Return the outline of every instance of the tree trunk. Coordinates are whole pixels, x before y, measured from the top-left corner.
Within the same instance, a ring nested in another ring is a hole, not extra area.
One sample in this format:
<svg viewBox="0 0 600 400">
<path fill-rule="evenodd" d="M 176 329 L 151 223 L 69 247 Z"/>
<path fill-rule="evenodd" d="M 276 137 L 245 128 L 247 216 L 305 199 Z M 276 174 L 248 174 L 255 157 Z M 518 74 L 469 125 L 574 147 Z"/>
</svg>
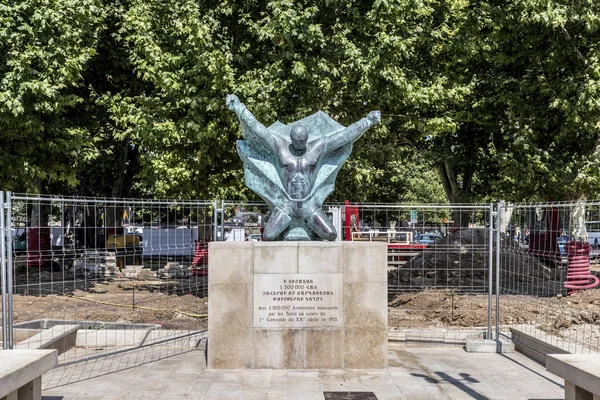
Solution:
<svg viewBox="0 0 600 400">
<path fill-rule="evenodd" d="M 503 201 L 500 210 L 500 232 L 504 233 L 507 232 L 512 216 L 513 211 L 513 207 Z"/>
<path fill-rule="evenodd" d="M 587 230 L 585 224 L 585 219 L 586 205 L 585 207 L 586 198 L 583 194 L 577 201 L 576 205 L 571 209 L 570 220 L 570 240 L 575 241 L 587 242 L 588 236 Z"/>
<path fill-rule="evenodd" d="M 37 202 L 32 204 L 29 217 L 29 227 L 49 227 L 50 204 L 48 203 Z M 43 191 L 43 182 L 41 178 L 34 178 L 34 184 L 39 194 Z"/>
<path fill-rule="evenodd" d="M 128 156 L 129 146 L 129 140 L 125 139 L 120 145 L 120 151 L 117 163 L 118 168 L 115 174 L 115 178 L 112 184 L 112 189 L 111 196 L 116 198 L 123 196 L 123 189 L 124 179 L 126 172 Z"/>
<path fill-rule="evenodd" d="M 585 217 L 586 209 L 585 204 L 587 199 L 585 194 L 581 194 L 577 200 L 576 205 L 571 209 L 570 220 L 570 240 L 586 242 L 588 241 L 588 235 L 585 223 Z M 600 159 L 600 135 L 598 135 L 596 143 L 596 147 L 594 152 L 594 156 L 596 159 Z"/>
<path fill-rule="evenodd" d="M 470 190 L 471 174 L 467 173 L 464 181 L 467 185 L 462 189 L 459 183 L 454 168 L 448 161 L 439 161 L 437 169 L 438 173 L 447 198 L 450 203 L 456 205 L 460 204 L 465 196 L 464 188 Z M 471 220 L 471 212 L 468 210 L 458 209 L 454 209 L 452 215 L 454 226 L 463 227 L 468 227 Z"/>
</svg>

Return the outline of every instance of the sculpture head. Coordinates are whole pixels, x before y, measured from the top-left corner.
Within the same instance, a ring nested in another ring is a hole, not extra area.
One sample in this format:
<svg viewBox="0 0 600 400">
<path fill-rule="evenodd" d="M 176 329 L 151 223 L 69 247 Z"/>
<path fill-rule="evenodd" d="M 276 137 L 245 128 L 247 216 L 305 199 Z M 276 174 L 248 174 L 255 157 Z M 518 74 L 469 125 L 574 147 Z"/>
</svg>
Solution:
<svg viewBox="0 0 600 400">
<path fill-rule="evenodd" d="M 293 148 L 298 152 L 302 152 L 306 150 L 306 145 L 308 138 L 308 130 L 303 126 L 299 125 L 293 127 L 290 132 L 290 136 Z"/>
</svg>

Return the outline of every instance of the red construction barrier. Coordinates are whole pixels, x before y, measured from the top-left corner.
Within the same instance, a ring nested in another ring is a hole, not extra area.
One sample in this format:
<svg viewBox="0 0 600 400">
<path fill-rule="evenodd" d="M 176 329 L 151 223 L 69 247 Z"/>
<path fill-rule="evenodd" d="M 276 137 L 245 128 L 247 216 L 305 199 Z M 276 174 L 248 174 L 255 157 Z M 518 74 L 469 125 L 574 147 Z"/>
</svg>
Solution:
<svg viewBox="0 0 600 400">
<path fill-rule="evenodd" d="M 570 241 L 565 244 L 565 250 L 567 254 L 568 266 L 566 283 L 565 281 L 564 286 L 567 290 L 568 295 L 575 293 L 579 290 L 590 289 L 595 288 L 600 283 L 599 278 L 591 274 L 590 267 L 590 256 L 591 246 L 588 242 L 574 241 Z"/>
<path fill-rule="evenodd" d="M 207 275 L 208 271 L 206 268 L 198 268 L 202 265 L 208 265 L 208 247 L 206 243 L 201 241 L 196 241 L 195 252 L 191 266 L 195 269 L 194 275 Z"/>
<path fill-rule="evenodd" d="M 351 206 L 349 200 L 345 200 L 345 241 L 352 241 L 352 232 L 357 231 L 359 219 L 359 212 L 358 205 Z"/>
<path fill-rule="evenodd" d="M 42 267 L 51 262 L 51 252 L 50 227 L 40 227 L 38 228 L 27 228 L 27 265 L 29 268 L 34 267 Z"/>
<path fill-rule="evenodd" d="M 546 230 L 542 232 L 531 231 L 529 235 L 529 245 L 528 252 L 541 258 L 554 261 L 560 261 L 561 258 L 557 240 L 560 235 L 559 220 L 559 215 L 557 206 L 545 211 L 546 226 Z"/>
</svg>

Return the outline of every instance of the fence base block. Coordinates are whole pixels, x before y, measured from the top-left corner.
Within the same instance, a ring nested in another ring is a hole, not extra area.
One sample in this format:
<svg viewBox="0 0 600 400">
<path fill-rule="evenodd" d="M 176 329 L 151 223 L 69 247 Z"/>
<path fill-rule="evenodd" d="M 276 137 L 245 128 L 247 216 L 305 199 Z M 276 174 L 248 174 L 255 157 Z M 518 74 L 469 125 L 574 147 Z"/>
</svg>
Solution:
<svg viewBox="0 0 600 400">
<path fill-rule="evenodd" d="M 514 344 L 511 340 L 502 339 L 498 341 L 489 339 L 467 339 L 465 342 L 465 348 L 467 352 L 474 353 L 515 353 L 515 348 Z"/>
</svg>

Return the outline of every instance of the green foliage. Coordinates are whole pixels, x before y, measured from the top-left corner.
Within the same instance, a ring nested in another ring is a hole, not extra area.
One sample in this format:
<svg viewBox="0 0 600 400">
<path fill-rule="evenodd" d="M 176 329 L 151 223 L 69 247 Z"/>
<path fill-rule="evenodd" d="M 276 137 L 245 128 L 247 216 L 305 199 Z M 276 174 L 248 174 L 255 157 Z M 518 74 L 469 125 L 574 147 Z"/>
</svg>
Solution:
<svg viewBox="0 0 600 400">
<path fill-rule="evenodd" d="M 76 87 L 81 84 L 81 74 L 85 65 L 93 56 L 102 17 L 102 10 L 98 0 L 68 0 L 62 1 L 40 0 L 11 1 L 0 4 L 0 110 L 0 166 L 0 181 L 5 190 L 40 190 L 34 187 L 34 182 L 65 182 L 71 185 L 76 183 L 74 166 L 79 162 L 94 158 L 97 154 L 93 139 L 84 127 L 74 125 L 69 118 L 70 109 L 83 100 L 76 93 Z"/>
<path fill-rule="evenodd" d="M 231 118 L 225 118 L 224 99 L 226 94 L 232 90 L 234 79 L 228 40 L 222 31 L 222 10 L 214 6 L 185 0 L 157 2 L 134 1 L 124 17 L 121 32 L 130 47 L 129 57 L 138 78 L 150 85 L 150 89 L 137 96 L 120 99 L 114 105 L 121 108 L 115 112 L 117 126 L 128 131 L 143 150 L 142 170 L 134 187 L 141 193 L 159 197 L 238 197 L 237 192 L 242 186 L 241 164 L 234 150 L 234 126 Z"/>
<path fill-rule="evenodd" d="M 131 47 L 130 59 L 139 78 L 153 86 L 141 96 L 120 99 L 118 104 L 124 110 L 116 125 L 131 132 L 146 153 L 138 186 L 140 191 L 161 196 L 254 196 L 242 187 L 241 163 L 234 151 L 240 127 L 223 106 L 223 97 L 230 92 L 238 94 L 253 112 L 267 125 L 279 118 L 287 122 L 307 116 L 321 109 L 344 124 L 350 124 L 375 109 L 381 109 L 385 118 L 383 126 L 370 132 L 356 146 L 354 155 L 341 172 L 335 199 L 399 201 L 411 197 L 404 192 L 411 177 L 400 165 L 407 154 L 405 147 L 425 134 L 453 129 L 447 118 L 435 116 L 436 104 L 461 96 L 461 89 L 446 90 L 444 76 L 430 77 L 430 70 L 420 68 L 430 62 L 417 56 L 427 54 L 437 22 L 433 7 L 416 7 L 413 1 L 374 5 L 340 2 L 198 2 L 170 0 L 159 3 L 133 2 L 121 31 Z M 415 115 L 415 108 L 424 111 Z"/>
<path fill-rule="evenodd" d="M 494 156 L 503 172 L 493 185 L 494 191 L 508 199 L 550 199 L 561 200 L 578 198 L 582 194 L 592 197 L 600 195 L 600 159 L 595 151 L 600 142 L 600 4 L 592 1 L 569 2 L 563 1 L 518 1 L 506 7 L 506 14 L 500 22 L 503 28 L 495 33 L 494 40 L 501 45 L 502 52 L 495 55 L 494 65 L 501 92 L 495 96 L 505 115 L 496 122 L 501 127 L 496 134 L 501 135 L 506 147 Z"/>
<path fill-rule="evenodd" d="M 236 93 L 266 126 L 280 119 L 286 124 L 322 109 L 345 126 L 379 108 L 384 120 L 355 144 L 353 154 L 341 170 L 332 200 L 373 201 L 471 201 L 564 199 L 600 195 L 599 84 L 600 7 L 595 1 L 537 0 L 377 0 L 373 1 L 209 0 L 19 0 L 0 6 L 0 183 L 4 189 L 31 190 L 35 180 L 64 185 L 60 189 L 90 195 L 256 199 L 243 185 L 242 166 L 234 147 L 240 137 L 239 124 L 224 106 L 225 94 Z"/>
</svg>

